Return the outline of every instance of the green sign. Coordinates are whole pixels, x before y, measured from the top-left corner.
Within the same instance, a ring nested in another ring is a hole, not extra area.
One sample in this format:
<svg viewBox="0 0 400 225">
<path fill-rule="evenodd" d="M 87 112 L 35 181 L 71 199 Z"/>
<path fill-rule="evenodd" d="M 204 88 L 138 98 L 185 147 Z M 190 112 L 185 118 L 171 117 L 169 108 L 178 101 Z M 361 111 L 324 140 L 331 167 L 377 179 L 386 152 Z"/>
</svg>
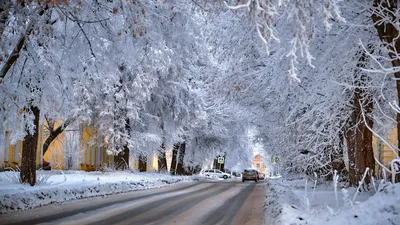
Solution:
<svg viewBox="0 0 400 225">
<path fill-rule="evenodd" d="M 222 156 L 218 157 L 218 162 L 219 164 L 223 164 L 224 162 L 224 157 L 220 157 Z"/>
<path fill-rule="evenodd" d="M 272 159 L 272 164 L 276 164 L 279 163 L 279 158 L 281 157 L 277 156 L 273 156 Z"/>
</svg>

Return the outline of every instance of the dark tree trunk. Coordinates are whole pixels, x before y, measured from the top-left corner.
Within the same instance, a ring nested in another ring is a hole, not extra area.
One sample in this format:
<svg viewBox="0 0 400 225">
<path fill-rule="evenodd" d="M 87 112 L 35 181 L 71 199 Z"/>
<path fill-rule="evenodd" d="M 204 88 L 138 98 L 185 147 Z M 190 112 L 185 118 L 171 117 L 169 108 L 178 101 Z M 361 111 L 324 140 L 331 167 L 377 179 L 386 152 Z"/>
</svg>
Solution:
<svg viewBox="0 0 400 225">
<path fill-rule="evenodd" d="M 139 168 L 138 168 L 140 172 L 145 172 L 147 169 L 147 157 L 143 155 L 140 155 L 139 158 Z"/>
<path fill-rule="evenodd" d="M 178 156 L 176 174 L 179 175 L 184 175 L 185 172 L 184 167 L 183 161 L 184 159 L 186 149 L 186 145 L 184 141 L 183 143 L 180 144 Z"/>
<path fill-rule="evenodd" d="M 400 45 L 399 32 L 393 24 L 387 22 L 383 22 L 383 20 L 387 20 L 392 21 L 397 24 L 399 20 L 390 12 L 398 10 L 398 5 L 397 0 L 373 0 L 374 7 L 380 5 L 386 10 L 381 10 L 382 14 L 372 14 L 372 19 L 374 23 L 380 39 L 384 42 L 389 53 L 390 58 L 394 60 L 391 61 L 393 67 L 400 67 L 400 60 L 397 55 L 400 51 Z M 400 72 L 395 72 L 394 76 L 396 80 L 397 96 L 397 100 L 399 106 L 400 104 Z M 398 146 L 400 149 L 400 113 L 397 113 L 396 119 L 397 123 L 397 134 Z M 383 15 L 386 18 L 382 18 Z"/>
<path fill-rule="evenodd" d="M 172 175 L 176 175 L 175 170 L 176 170 L 177 162 L 178 148 L 179 150 L 180 143 L 177 143 L 173 145 L 172 156 L 171 167 L 170 172 Z"/>
<path fill-rule="evenodd" d="M 36 180 L 36 154 L 38 141 L 39 127 L 39 122 L 40 112 L 39 108 L 36 107 L 31 105 L 30 109 L 34 116 L 34 123 L 35 127 L 33 135 L 29 133 L 28 129 L 26 129 L 27 134 L 23 140 L 22 155 L 21 170 L 20 175 L 21 183 L 27 183 L 34 187 Z"/>
<path fill-rule="evenodd" d="M 374 152 L 373 151 L 372 142 L 373 134 L 371 130 L 373 127 L 373 121 L 370 116 L 373 110 L 373 100 L 371 94 L 367 88 L 369 84 L 370 79 L 362 70 L 365 66 L 366 60 L 366 56 L 364 52 L 361 52 L 361 56 L 357 65 L 357 69 L 355 71 L 353 81 L 354 89 L 352 102 L 353 108 L 349 120 L 348 128 L 345 132 L 345 136 L 348 148 L 349 166 L 349 182 L 351 186 L 357 186 L 367 168 L 373 171 L 375 168 Z M 366 185 L 370 183 L 371 177 L 367 176 L 365 180 Z"/>
<path fill-rule="evenodd" d="M 163 142 L 160 147 L 160 150 L 158 154 L 158 172 L 163 172 L 167 171 L 167 163 L 166 159 L 165 146 Z"/>
<path fill-rule="evenodd" d="M 350 118 L 351 122 L 349 124 L 351 128 L 346 131 L 346 137 L 348 150 L 349 162 L 349 181 L 351 186 L 357 186 L 359 181 L 362 179 L 363 174 L 368 167 L 371 171 L 375 169 L 375 163 L 372 142 L 373 135 L 369 128 L 373 128 L 373 120 L 369 116 L 373 109 L 373 103 L 370 95 L 364 90 L 357 87 L 354 92 L 353 106 L 354 106 L 352 114 Z M 368 175 L 365 180 L 365 184 L 369 184 L 371 179 Z M 365 116 L 365 121 L 362 115 L 363 113 Z M 356 84 L 357 86 L 361 84 Z"/>
</svg>

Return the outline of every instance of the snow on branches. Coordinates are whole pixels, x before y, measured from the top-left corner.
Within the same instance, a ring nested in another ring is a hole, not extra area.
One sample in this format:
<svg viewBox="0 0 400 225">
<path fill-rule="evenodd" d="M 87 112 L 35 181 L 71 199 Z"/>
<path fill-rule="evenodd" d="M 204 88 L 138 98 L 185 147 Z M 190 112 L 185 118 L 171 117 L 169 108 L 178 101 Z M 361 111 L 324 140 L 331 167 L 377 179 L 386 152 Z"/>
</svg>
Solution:
<svg viewBox="0 0 400 225">
<path fill-rule="evenodd" d="M 310 50 L 310 42 L 315 35 L 317 26 L 321 19 L 324 26 L 327 31 L 331 29 L 333 21 L 340 22 L 345 22 L 345 20 L 341 15 L 339 8 L 339 4 L 342 0 L 326 0 L 322 1 L 318 0 L 240 0 L 238 5 L 233 6 L 226 2 L 225 3 L 228 8 L 232 10 L 247 9 L 252 20 L 258 35 L 265 45 L 267 54 L 270 54 L 271 42 L 280 42 L 280 35 L 278 31 L 288 29 L 285 27 L 276 26 L 276 22 L 283 17 L 287 19 L 292 32 L 292 39 L 287 43 L 291 46 L 286 55 L 289 60 L 290 67 L 288 71 L 289 75 L 291 81 L 300 82 L 297 70 L 298 60 L 298 56 L 304 58 L 311 67 L 314 67 L 312 62 L 314 58 Z"/>
</svg>

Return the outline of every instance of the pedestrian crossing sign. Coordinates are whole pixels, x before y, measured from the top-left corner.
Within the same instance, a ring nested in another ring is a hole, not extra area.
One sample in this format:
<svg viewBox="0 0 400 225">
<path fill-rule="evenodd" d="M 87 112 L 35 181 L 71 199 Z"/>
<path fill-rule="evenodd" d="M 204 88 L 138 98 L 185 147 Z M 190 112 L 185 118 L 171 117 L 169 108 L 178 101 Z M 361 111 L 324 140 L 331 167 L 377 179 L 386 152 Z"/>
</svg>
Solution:
<svg viewBox="0 0 400 225">
<path fill-rule="evenodd" d="M 224 157 L 220 157 L 222 156 L 218 157 L 218 162 L 219 164 L 223 164 L 224 162 Z"/>
</svg>

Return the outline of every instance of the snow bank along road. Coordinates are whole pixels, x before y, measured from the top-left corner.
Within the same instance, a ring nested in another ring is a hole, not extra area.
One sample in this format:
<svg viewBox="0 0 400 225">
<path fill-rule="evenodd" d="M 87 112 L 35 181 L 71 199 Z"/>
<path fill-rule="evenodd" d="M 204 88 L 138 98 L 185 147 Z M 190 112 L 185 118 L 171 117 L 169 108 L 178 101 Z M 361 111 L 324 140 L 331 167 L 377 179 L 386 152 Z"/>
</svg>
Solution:
<svg viewBox="0 0 400 225">
<path fill-rule="evenodd" d="M 212 181 L 184 184 L 163 188 L 132 192 L 100 198 L 77 200 L 61 205 L 51 205 L 26 211 L 0 215 L 0 224 L 53 224 L 69 224 L 73 225 L 82 224 L 104 225 L 119 224 L 131 225 L 136 224 L 175 224 L 188 225 L 205 224 L 214 225 L 221 224 L 255 225 L 264 223 L 262 210 L 265 197 L 264 188 L 265 183 L 241 182 L 237 180 L 231 180 L 227 182 Z"/>
</svg>

